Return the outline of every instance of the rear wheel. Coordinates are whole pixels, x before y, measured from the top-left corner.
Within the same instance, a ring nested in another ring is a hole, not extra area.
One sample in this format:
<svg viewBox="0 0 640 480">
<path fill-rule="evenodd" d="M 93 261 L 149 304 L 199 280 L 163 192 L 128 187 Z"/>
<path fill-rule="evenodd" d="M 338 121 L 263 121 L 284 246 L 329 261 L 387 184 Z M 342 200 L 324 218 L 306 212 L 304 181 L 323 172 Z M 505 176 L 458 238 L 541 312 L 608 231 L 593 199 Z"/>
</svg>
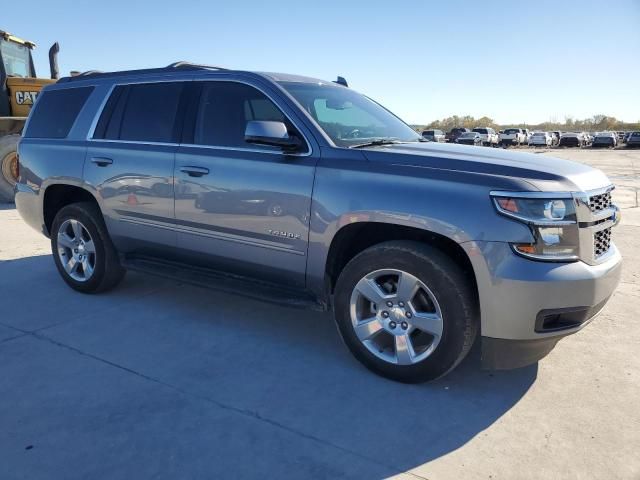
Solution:
<svg viewBox="0 0 640 480">
<path fill-rule="evenodd" d="M 64 281 L 72 288 L 83 293 L 96 293 L 108 290 L 119 284 L 126 272 L 120 264 L 116 250 L 112 243 L 99 210 L 93 203 L 83 202 L 69 205 L 61 209 L 55 217 L 51 230 L 51 243 L 55 264 Z"/>
<path fill-rule="evenodd" d="M 4 137 L 0 138 L 0 202 L 12 202 L 14 198 L 14 187 L 18 179 L 18 164 L 17 147 L 20 135 L 9 135 Z"/>
<path fill-rule="evenodd" d="M 417 242 L 395 241 L 372 246 L 352 259 L 342 271 L 337 283 L 334 304 L 337 324 L 345 343 L 357 359 L 368 368 L 378 374 L 397 381 L 414 383 L 432 380 L 444 375 L 457 366 L 471 348 L 477 332 L 477 308 L 474 294 L 460 267 L 438 249 Z"/>
</svg>

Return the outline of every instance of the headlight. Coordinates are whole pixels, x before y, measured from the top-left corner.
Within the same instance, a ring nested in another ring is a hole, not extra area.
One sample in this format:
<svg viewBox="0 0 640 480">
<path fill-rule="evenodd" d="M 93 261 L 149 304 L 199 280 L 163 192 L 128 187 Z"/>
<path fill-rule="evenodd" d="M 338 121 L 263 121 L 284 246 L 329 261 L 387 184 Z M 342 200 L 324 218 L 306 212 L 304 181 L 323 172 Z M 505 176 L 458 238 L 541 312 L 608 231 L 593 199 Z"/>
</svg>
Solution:
<svg viewBox="0 0 640 480">
<path fill-rule="evenodd" d="M 578 227 L 573 199 L 569 194 L 523 193 L 499 192 L 492 192 L 491 195 L 495 206 L 499 213 L 527 224 L 531 230 L 534 242 L 525 244 L 519 243 L 511 245 L 515 252 L 526 257 L 538 260 L 555 261 L 575 261 L 579 259 L 579 250 Z"/>
</svg>

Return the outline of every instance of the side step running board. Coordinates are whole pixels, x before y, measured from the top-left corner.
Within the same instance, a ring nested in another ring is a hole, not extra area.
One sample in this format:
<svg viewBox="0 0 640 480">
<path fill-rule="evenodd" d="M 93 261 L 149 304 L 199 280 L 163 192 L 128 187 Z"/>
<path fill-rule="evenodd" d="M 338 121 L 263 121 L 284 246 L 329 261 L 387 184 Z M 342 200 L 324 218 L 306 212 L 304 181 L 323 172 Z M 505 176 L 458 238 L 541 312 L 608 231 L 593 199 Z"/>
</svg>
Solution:
<svg viewBox="0 0 640 480">
<path fill-rule="evenodd" d="M 303 291 L 244 277 L 224 273 L 206 268 L 183 264 L 149 257 L 137 256 L 125 256 L 120 259 L 123 267 L 129 270 L 136 271 L 171 279 L 184 283 L 213 289 L 270 303 L 289 307 L 309 309 L 319 311 L 327 311 L 326 307 L 317 301 L 308 293 Z"/>
</svg>

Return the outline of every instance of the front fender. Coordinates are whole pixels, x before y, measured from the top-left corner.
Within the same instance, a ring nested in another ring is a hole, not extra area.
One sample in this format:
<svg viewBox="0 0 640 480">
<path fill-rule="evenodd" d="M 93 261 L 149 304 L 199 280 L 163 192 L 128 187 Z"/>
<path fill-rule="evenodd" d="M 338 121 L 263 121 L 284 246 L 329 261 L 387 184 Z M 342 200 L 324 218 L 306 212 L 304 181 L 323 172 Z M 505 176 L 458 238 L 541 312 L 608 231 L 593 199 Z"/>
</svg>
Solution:
<svg viewBox="0 0 640 480">
<path fill-rule="evenodd" d="M 328 256 L 332 241 L 341 229 L 354 223 L 371 222 L 399 225 L 431 232 L 444 236 L 459 244 L 474 240 L 491 241 L 528 242 L 532 240 L 531 233 L 526 226 L 497 214 L 489 196 L 490 189 L 522 188 L 517 182 L 493 176 L 417 168 L 399 165 L 377 164 L 365 161 L 353 161 L 344 159 L 338 164 L 331 160 L 322 159 L 316 172 L 310 222 L 309 247 L 307 266 L 307 287 L 322 299 L 325 291 L 325 275 Z"/>
</svg>

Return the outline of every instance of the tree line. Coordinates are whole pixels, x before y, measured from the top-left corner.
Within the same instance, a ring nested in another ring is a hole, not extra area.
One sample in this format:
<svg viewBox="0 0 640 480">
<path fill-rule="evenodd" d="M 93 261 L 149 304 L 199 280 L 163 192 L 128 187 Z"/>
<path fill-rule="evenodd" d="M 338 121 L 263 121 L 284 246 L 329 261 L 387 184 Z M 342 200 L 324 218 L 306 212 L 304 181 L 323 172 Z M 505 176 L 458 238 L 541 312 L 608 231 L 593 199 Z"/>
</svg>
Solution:
<svg viewBox="0 0 640 480">
<path fill-rule="evenodd" d="M 572 117 L 565 117 L 563 123 L 554 119 L 538 124 L 528 124 L 524 123 L 514 124 L 498 124 L 492 118 L 485 116 L 478 118 L 469 115 L 461 116 L 455 115 L 441 120 L 436 120 L 427 125 L 411 125 L 415 130 L 420 132 L 426 129 L 439 129 L 446 132 L 455 127 L 465 127 L 470 129 L 481 126 L 484 127 L 491 127 L 497 130 L 501 130 L 507 128 L 527 128 L 531 130 L 554 131 L 587 131 L 591 132 L 600 131 L 621 131 L 640 130 L 640 121 L 635 123 L 630 123 L 619 120 L 614 117 L 605 115 L 595 115 L 589 118 L 583 119 L 575 119 Z"/>
</svg>

